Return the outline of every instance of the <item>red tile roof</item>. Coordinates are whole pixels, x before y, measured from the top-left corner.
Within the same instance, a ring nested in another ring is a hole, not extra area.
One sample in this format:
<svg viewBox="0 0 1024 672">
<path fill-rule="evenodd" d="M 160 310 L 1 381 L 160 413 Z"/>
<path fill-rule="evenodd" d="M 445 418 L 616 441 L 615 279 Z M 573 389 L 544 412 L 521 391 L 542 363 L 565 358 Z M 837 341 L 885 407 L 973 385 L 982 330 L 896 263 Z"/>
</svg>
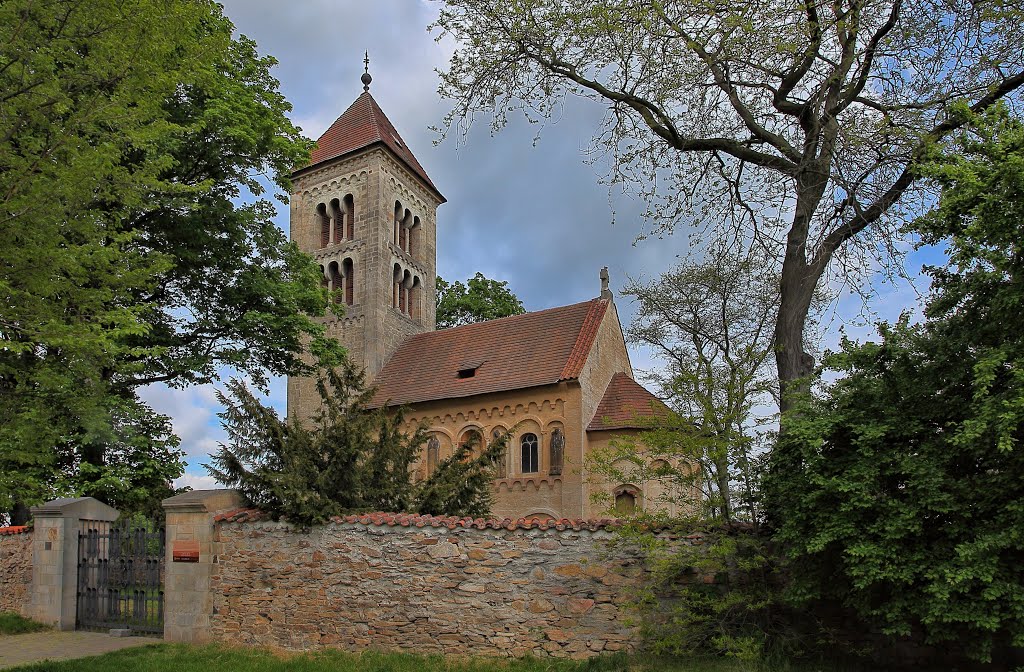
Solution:
<svg viewBox="0 0 1024 672">
<path fill-rule="evenodd" d="M 608 307 L 608 300 L 594 299 L 586 302 L 411 336 L 403 342 L 381 370 L 375 382 L 378 389 L 371 406 L 395 405 L 462 397 L 552 384 L 579 376 Z M 473 377 L 459 378 L 458 371 L 475 367 Z"/>
<path fill-rule="evenodd" d="M 28 526 L 9 526 L 7 527 L 0 527 L 0 536 L 9 535 L 14 535 L 19 534 L 26 533 L 30 531 Z"/>
<path fill-rule="evenodd" d="M 336 524 L 353 524 L 382 527 L 421 527 L 456 529 L 461 528 L 508 530 L 522 529 L 592 531 L 617 527 L 623 522 L 619 519 L 608 518 L 594 519 L 575 519 L 543 520 L 531 518 L 512 519 L 455 517 L 435 516 L 420 514 L 374 512 L 362 514 L 331 517 L 330 522 Z M 254 522 L 271 519 L 267 515 L 257 509 L 243 508 L 217 514 L 213 520 L 224 523 L 239 523 Z"/>
<path fill-rule="evenodd" d="M 643 428 L 651 426 L 651 418 L 666 417 L 671 413 L 670 409 L 654 395 L 623 373 L 615 373 L 612 378 L 586 431 L 595 431 L 628 428 Z"/>
<path fill-rule="evenodd" d="M 423 168 L 369 92 L 363 92 L 352 104 L 320 137 L 311 155 L 310 167 L 368 147 L 376 143 L 382 143 L 425 183 L 444 202 L 444 198 L 433 184 Z"/>
</svg>

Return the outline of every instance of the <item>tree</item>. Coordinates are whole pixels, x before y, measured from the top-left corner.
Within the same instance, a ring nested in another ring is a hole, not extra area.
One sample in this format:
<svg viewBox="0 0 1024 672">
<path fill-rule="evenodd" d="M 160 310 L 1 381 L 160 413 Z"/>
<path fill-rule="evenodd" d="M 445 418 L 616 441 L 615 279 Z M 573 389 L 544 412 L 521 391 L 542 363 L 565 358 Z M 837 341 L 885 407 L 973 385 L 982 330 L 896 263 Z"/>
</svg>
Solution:
<svg viewBox="0 0 1024 672">
<path fill-rule="evenodd" d="M 813 373 L 814 363 L 805 346 L 805 328 L 814 295 L 834 258 L 844 261 L 844 270 L 862 266 L 863 256 L 893 249 L 900 214 L 915 207 L 926 187 L 915 169 L 932 145 L 945 140 L 965 122 L 948 108 L 959 100 L 978 113 L 1018 91 L 1024 81 L 1024 22 L 1016 5 L 925 0 L 845 0 L 835 3 L 750 1 L 713 5 L 677 0 L 530 0 L 509 5 L 488 0 L 451 0 L 434 26 L 455 40 L 456 48 L 439 90 L 455 102 L 444 127 L 466 129 L 478 113 L 490 114 L 494 131 L 505 125 L 510 111 L 522 110 L 533 122 L 559 114 L 567 94 L 605 103 L 609 110 L 596 144 L 610 155 L 610 181 L 635 186 L 649 203 L 648 215 L 663 232 L 689 220 L 708 223 L 709 235 L 763 249 L 781 263 L 780 302 L 774 329 L 776 367 L 783 392 Z M 782 411 L 789 409 L 789 395 L 782 395 Z"/>
<path fill-rule="evenodd" d="M 336 358 L 338 347 L 323 338 L 323 327 L 307 316 L 323 313 L 325 302 L 315 264 L 296 249 L 272 223 L 273 206 L 259 198 L 265 188 L 257 176 L 265 173 L 283 188 L 292 169 L 308 158 L 308 143 L 286 117 L 289 108 L 270 73 L 274 59 L 259 56 L 252 41 L 231 36 L 233 28 L 216 3 L 144 0 L 83 2 L 64 0 L 44 3 L 18 0 L 0 5 L 0 277 L 3 310 L 0 325 L 0 448 L 16 475 L 0 482 L 0 509 L 52 495 L 58 481 L 65 494 L 104 494 L 112 491 L 92 484 L 105 479 L 108 449 L 119 443 L 144 446 L 146 435 L 133 433 L 164 422 L 136 397 L 137 387 L 157 382 L 182 386 L 210 381 L 227 365 L 261 382 L 269 375 L 310 371 L 299 355 L 306 339 L 315 353 Z M 181 474 L 180 453 L 158 453 L 165 481 Z M 79 479 L 57 471 L 91 465 Z"/>
<path fill-rule="evenodd" d="M 1024 498 L 1019 487 L 1024 477 L 1024 334 L 1018 314 L 1024 297 L 1024 260 L 1021 225 L 1024 220 L 1024 126 L 999 109 L 985 121 L 959 110 L 978 127 L 959 135 L 953 152 L 931 156 L 921 173 L 943 187 L 939 207 L 917 222 L 926 242 L 947 244 L 950 266 L 930 269 L 934 282 L 924 324 L 912 326 L 907 319 L 880 327 L 881 341 L 858 344 L 848 341 L 824 363 L 843 376 L 804 408 L 784 439 L 790 446 L 768 484 L 778 522 L 777 540 L 783 543 L 793 567 L 794 597 L 804 601 L 826 598 L 840 602 L 892 635 L 923 634 L 929 643 L 946 643 L 984 660 L 999 646 L 1024 646 L 1024 588 L 1019 562 L 1024 552 Z"/>
<path fill-rule="evenodd" d="M 403 409 L 367 408 L 375 389 L 365 387 L 365 374 L 345 357 L 338 367 L 322 371 L 317 383 L 323 404 L 309 425 L 296 418 L 280 419 L 272 407 L 266 406 L 239 380 L 229 381 L 227 395 L 218 391 L 218 398 L 226 409 L 220 414 L 231 443 L 221 445 L 207 469 L 219 483 L 238 489 L 249 504 L 301 527 L 321 523 L 336 515 L 366 511 L 417 512 L 444 515 L 488 515 L 494 467 L 502 457 L 507 436 L 473 458 L 471 445 L 461 446 L 453 456 L 441 462 L 430 477 L 416 485 L 411 478 L 411 468 L 428 436 L 421 425 L 409 435 L 401 430 L 405 419 Z"/>
<path fill-rule="evenodd" d="M 507 281 L 499 281 L 488 279 L 478 271 L 464 286 L 460 280 L 450 284 L 438 275 L 436 297 L 437 309 L 436 325 L 439 330 L 514 315 L 524 314 L 525 310 L 522 303 L 508 287 Z"/>
<path fill-rule="evenodd" d="M 637 315 L 627 331 L 628 340 L 650 347 L 667 368 L 651 375 L 662 396 L 685 422 L 667 435 L 655 432 L 644 441 L 659 445 L 682 441 L 681 445 L 689 447 L 684 462 L 697 463 L 712 513 L 727 523 L 738 514 L 748 520 L 757 520 L 757 474 L 755 406 L 762 406 L 769 416 L 776 404 L 770 366 L 773 351 L 772 330 L 778 299 L 777 273 L 771 263 L 742 257 L 721 249 L 704 261 L 685 260 L 653 282 L 632 281 L 622 293 L 637 300 Z M 732 493 L 732 483 L 739 485 L 740 495 Z"/>
</svg>

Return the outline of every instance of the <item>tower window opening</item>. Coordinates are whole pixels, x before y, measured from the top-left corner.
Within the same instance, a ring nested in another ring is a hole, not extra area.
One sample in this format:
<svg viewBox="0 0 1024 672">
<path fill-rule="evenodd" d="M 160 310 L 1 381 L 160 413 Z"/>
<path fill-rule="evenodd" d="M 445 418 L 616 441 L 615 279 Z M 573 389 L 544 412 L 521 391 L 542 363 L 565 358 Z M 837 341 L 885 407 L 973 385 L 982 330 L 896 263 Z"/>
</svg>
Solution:
<svg viewBox="0 0 1024 672">
<path fill-rule="evenodd" d="M 331 243 L 339 243 L 343 234 L 343 222 L 344 216 L 339 199 L 332 199 L 330 203 L 329 214 L 330 218 L 329 229 L 329 237 Z"/>
<path fill-rule="evenodd" d="M 352 259 L 348 258 L 344 260 L 342 267 L 344 278 L 344 300 L 345 304 L 350 306 L 354 305 L 354 265 Z"/>
<path fill-rule="evenodd" d="M 355 219 L 354 204 L 354 199 L 351 193 L 343 198 L 343 220 L 342 225 L 344 229 L 344 235 L 347 240 L 354 240 L 354 223 Z"/>
<path fill-rule="evenodd" d="M 331 222 L 327 212 L 327 206 L 323 203 L 319 203 L 316 209 L 316 217 L 320 224 L 321 234 L 321 248 L 327 247 L 330 242 L 330 234 Z"/>
</svg>

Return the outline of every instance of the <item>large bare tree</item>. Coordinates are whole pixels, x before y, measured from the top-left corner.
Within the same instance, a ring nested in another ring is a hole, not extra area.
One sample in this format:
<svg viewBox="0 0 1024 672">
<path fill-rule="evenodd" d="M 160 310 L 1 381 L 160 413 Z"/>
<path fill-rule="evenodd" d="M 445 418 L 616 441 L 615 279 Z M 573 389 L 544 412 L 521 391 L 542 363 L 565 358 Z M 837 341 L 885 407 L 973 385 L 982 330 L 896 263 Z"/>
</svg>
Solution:
<svg viewBox="0 0 1024 672">
<path fill-rule="evenodd" d="M 567 95 L 584 96 L 609 107 L 595 145 L 610 152 L 610 179 L 635 187 L 647 199 L 649 220 L 661 231 L 689 222 L 706 222 L 708 234 L 763 247 L 781 264 L 779 308 L 774 330 L 776 363 L 782 391 L 813 372 L 813 361 L 804 344 L 809 306 L 830 265 L 843 273 L 863 261 L 863 255 L 890 252 L 898 240 L 900 216 L 926 206 L 929 195 L 914 169 L 924 154 L 963 124 L 958 105 L 981 111 L 1004 99 L 1013 103 L 1024 80 L 1024 32 L 1020 0 L 598 0 L 448 0 L 435 27 L 456 40 L 456 48 L 439 91 L 454 101 L 445 131 L 464 130 L 477 115 L 487 115 L 498 130 L 517 109 L 538 122 L 557 114 Z M 783 393 L 782 411 L 790 407 Z"/>
</svg>

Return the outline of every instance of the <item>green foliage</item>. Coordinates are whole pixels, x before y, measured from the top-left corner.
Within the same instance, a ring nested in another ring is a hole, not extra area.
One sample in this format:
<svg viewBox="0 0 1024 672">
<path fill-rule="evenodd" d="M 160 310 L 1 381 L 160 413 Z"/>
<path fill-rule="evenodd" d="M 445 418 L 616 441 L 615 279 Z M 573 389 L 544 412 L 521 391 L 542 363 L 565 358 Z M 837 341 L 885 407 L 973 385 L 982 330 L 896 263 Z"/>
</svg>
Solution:
<svg viewBox="0 0 1024 672">
<path fill-rule="evenodd" d="M 794 418 L 784 454 L 770 480 L 771 508 L 794 570 L 794 598 L 806 602 L 823 598 L 839 601 L 891 635 L 923 634 L 928 642 L 946 644 L 985 661 L 998 645 L 1024 646 L 1024 587 L 1019 564 L 1024 554 L 1024 456 L 1019 447 L 1024 430 L 1024 344 L 1019 310 L 1024 294 L 1024 256 L 1020 253 L 1024 212 L 1024 128 L 999 110 L 986 118 L 972 117 L 973 127 L 948 154 L 937 153 L 923 173 L 943 186 L 943 195 L 936 210 L 917 222 L 927 241 L 947 244 L 950 266 L 931 270 L 935 282 L 923 325 L 911 326 L 905 318 L 894 325 L 880 325 L 880 341 L 858 344 L 844 339 L 841 351 L 827 356 L 825 365 L 842 376 L 818 398 L 806 401 Z"/>
<path fill-rule="evenodd" d="M 765 539 L 742 527 L 705 527 L 700 538 L 691 545 L 686 541 L 652 533 L 651 528 L 664 527 L 639 518 L 620 531 L 620 542 L 634 545 L 642 554 L 650 573 L 635 601 L 641 617 L 642 632 L 652 652 L 664 655 L 713 655 L 734 658 L 753 664 L 766 659 L 799 655 L 805 652 L 809 630 L 795 628 L 796 619 L 785 604 L 778 558 Z M 689 525 L 684 528 L 687 534 L 702 528 Z"/>
<path fill-rule="evenodd" d="M 336 369 L 325 369 L 317 381 L 322 403 L 308 425 L 298 418 L 281 419 L 241 382 L 234 379 L 228 383 L 228 394 L 217 392 L 225 410 L 220 414 L 231 444 L 223 444 L 206 467 L 219 483 L 236 489 L 255 507 L 302 527 L 322 523 L 339 514 L 371 511 L 428 513 L 438 515 L 489 516 L 494 465 L 503 457 L 507 435 L 492 443 L 481 454 L 471 458 L 473 445 L 461 445 L 453 456 L 441 462 L 429 478 L 413 485 L 410 470 L 428 436 L 421 425 L 410 435 L 403 432 L 404 409 L 368 408 L 375 390 L 365 387 L 365 374 L 345 357 Z"/>
<path fill-rule="evenodd" d="M 251 40 L 232 37 L 233 27 L 215 3 L 153 0 L 99 0 L 93 2 L 13 0 L 0 8 L 0 211 L 0 293 L 4 298 L 0 334 L 0 451 L 4 461 L 0 483 L 0 510 L 58 495 L 92 494 L 105 499 L 177 477 L 184 468 L 163 419 L 137 399 L 136 388 L 156 381 L 179 386 L 211 381 L 223 365 L 236 368 L 262 384 L 269 375 L 308 370 L 298 356 L 305 338 L 317 354 L 336 357 L 338 347 L 323 339 L 323 327 L 307 316 L 322 312 L 325 304 L 316 265 L 287 241 L 271 220 L 274 213 L 258 175 L 269 175 L 278 186 L 287 187 L 287 175 L 308 156 L 308 143 L 286 117 L 289 107 L 269 72 L 275 61 L 259 55 Z M 148 432 L 155 429 L 151 456 L 145 457 Z M 127 444 L 138 457 L 122 457 Z"/>
<path fill-rule="evenodd" d="M 677 659 L 646 656 L 607 655 L 583 661 L 532 657 L 518 658 L 424 655 L 370 651 L 359 653 L 332 650 L 284 655 L 280 651 L 219 645 L 194 646 L 168 643 L 131 648 L 78 660 L 50 661 L 16 668 L 11 672 L 111 672 L 129 669 L 143 669 L 149 672 L 204 672 L 212 668 L 225 672 L 620 672 L 750 672 L 750 664 L 729 660 L 694 658 Z M 831 666 L 793 666 L 786 664 L 753 668 L 770 672 L 838 672 L 853 668 Z"/>
<path fill-rule="evenodd" d="M 226 409 L 220 413 L 231 444 L 222 444 L 207 468 L 218 482 L 237 489 L 253 505 L 276 517 L 282 516 L 300 527 L 326 522 L 331 516 L 360 511 L 409 511 L 412 505 L 409 466 L 427 437 L 421 428 L 408 437 L 399 430 L 404 419 L 401 409 L 393 413 L 383 409 L 367 410 L 374 391 L 365 387 L 365 374 L 347 359 L 338 368 L 325 370 L 317 382 L 323 402 L 308 425 L 294 417 L 283 421 L 271 407 L 263 405 L 241 381 L 233 380 L 228 383 L 228 395 L 218 391 L 218 398 Z"/>
<path fill-rule="evenodd" d="M 779 298 L 779 277 L 773 263 L 737 256 L 733 249 L 712 248 L 704 260 L 685 260 L 653 282 L 632 281 L 623 292 L 637 301 L 637 315 L 627 331 L 628 340 L 649 347 L 666 368 L 650 374 L 660 394 L 680 417 L 646 433 L 639 439 L 648 449 L 648 460 L 661 459 L 674 466 L 666 476 L 675 482 L 674 492 L 690 496 L 696 486 L 703 489 L 699 501 L 690 501 L 690 507 L 725 522 L 758 519 L 759 478 L 764 420 L 771 418 L 771 412 L 759 416 L 754 407 L 774 408 L 777 382 L 773 374 L 773 329 Z"/>
<path fill-rule="evenodd" d="M 715 501 L 702 489 L 706 484 L 706 471 L 702 469 L 713 440 L 702 434 L 693 421 L 676 413 L 666 416 L 638 419 L 636 424 L 646 426 L 634 436 L 616 438 L 604 445 L 592 446 L 584 457 L 584 468 L 589 482 L 596 486 L 591 492 L 591 500 L 604 508 L 609 515 L 628 517 L 625 513 L 616 509 L 613 493 L 608 492 L 607 484 L 630 484 L 649 494 L 649 498 L 641 503 L 643 520 L 669 521 L 668 511 L 677 511 L 676 519 L 704 520 L 715 513 Z"/>
<path fill-rule="evenodd" d="M 524 314 L 525 310 L 522 303 L 508 287 L 507 281 L 497 281 L 486 278 L 482 273 L 478 272 L 464 284 L 460 280 L 450 284 L 438 275 L 436 289 L 436 325 L 439 330 L 514 315 Z"/>
<path fill-rule="evenodd" d="M 500 435 L 479 450 L 479 436 L 471 433 L 468 441 L 459 445 L 451 456 L 441 461 L 427 479 L 417 484 L 415 499 L 417 512 L 475 518 L 489 516 L 494 501 L 492 483 L 497 465 L 503 460 L 511 434 L 511 430 Z"/>
<path fill-rule="evenodd" d="M 11 612 L 0 612 L 0 635 L 13 635 L 41 631 L 50 629 L 49 626 Z"/>
</svg>

